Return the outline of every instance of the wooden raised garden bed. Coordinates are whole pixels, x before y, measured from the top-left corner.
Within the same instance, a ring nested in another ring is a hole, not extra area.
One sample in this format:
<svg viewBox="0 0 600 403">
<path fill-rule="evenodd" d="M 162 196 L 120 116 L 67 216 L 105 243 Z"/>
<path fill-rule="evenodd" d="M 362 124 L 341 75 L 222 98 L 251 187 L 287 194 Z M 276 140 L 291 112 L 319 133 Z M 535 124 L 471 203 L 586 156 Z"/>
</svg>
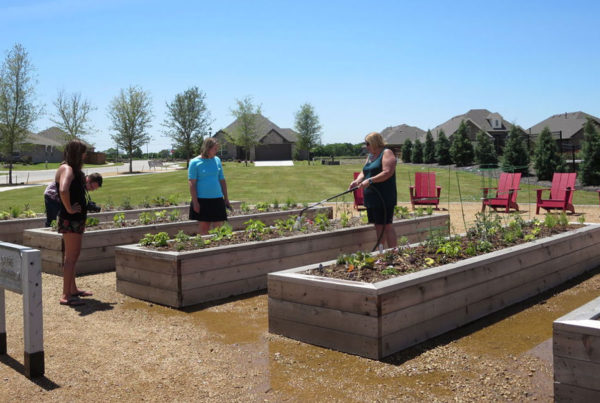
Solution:
<svg viewBox="0 0 600 403">
<path fill-rule="evenodd" d="M 305 274 L 308 269 L 315 269 L 315 264 L 268 274 L 269 331 L 298 340 L 373 359 L 379 359 L 470 322 L 542 292 L 584 272 L 600 265 L 600 225 L 586 225 L 581 228 L 445 265 L 373 283 L 364 283 Z M 335 262 L 322 262 L 324 267 Z"/>
<path fill-rule="evenodd" d="M 583 402 L 600 401 L 600 297 L 558 319 L 553 324 L 553 350 L 554 372 L 554 398 L 556 402 L 570 401 Z"/>
<path fill-rule="evenodd" d="M 198 232 L 198 221 L 179 221 L 175 222 L 100 230 L 84 232 L 81 253 L 77 263 L 76 270 L 78 274 L 85 274 L 111 271 L 115 269 L 115 255 L 114 250 L 116 246 L 136 243 L 147 233 L 166 232 L 172 237 L 181 230 L 187 233 Z M 62 235 L 49 228 L 25 230 L 23 244 L 40 250 L 42 255 L 42 270 L 47 273 L 61 275 L 64 256 L 64 251 Z M 300 209 L 283 211 L 251 214 L 229 217 L 228 223 L 235 229 L 244 229 L 244 223 L 250 219 L 258 219 L 269 225 L 273 224 L 276 219 L 284 219 L 291 215 L 298 214 Z M 332 213 L 332 207 L 322 207 L 307 211 L 306 215 L 312 217 L 319 213 L 326 213 L 331 219 Z"/>
<path fill-rule="evenodd" d="M 298 235 L 290 237 L 182 252 L 165 252 L 157 251 L 135 245 L 116 247 L 117 290 L 126 295 L 178 308 L 246 293 L 267 288 L 267 273 L 309 263 L 313 263 L 335 257 L 339 254 L 363 248 L 370 250 L 376 241 L 376 236 L 373 226 L 369 225 L 323 232 Z M 449 215 L 443 214 L 397 221 L 394 224 L 398 236 L 405 236 L 413 242 L 425 239 L 431 228 L 448 228 Z"/>
<path fill-rule="evenodd" d="M 25 230 L 37 228 L 44 228 L 46 220 L 45 215 L 44 217 L 12 219 L 6 220 L 0 220 L 0 241 L 21 244 L 23 243 L 23 235 Z M 178 206 L 157 207 L 137 209 L 127 210 L 104 211 L 97 213 L 91 213 L 87 216 L 98 218 L 100 222 L 108 222 L 112 221 L 115 214 L 123 213 L 126 219 L 134 219 L 138 217 L 141 212 L 155 212 L 164 210 L 171 211 L 177 210 L 182 214 L 187 214 L 189 210 L 189 204 Z M 233 209 L 238 209 L 242 205 L 240 201 L 231 202 Z"/>
</svg>

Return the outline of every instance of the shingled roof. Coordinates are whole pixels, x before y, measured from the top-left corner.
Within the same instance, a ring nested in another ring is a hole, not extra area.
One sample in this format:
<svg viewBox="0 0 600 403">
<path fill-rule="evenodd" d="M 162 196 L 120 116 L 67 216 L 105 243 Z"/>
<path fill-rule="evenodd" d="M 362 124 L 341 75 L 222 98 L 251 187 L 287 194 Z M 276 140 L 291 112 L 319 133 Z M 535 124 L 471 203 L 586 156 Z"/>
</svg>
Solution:
<svg viewBox="0 0 600 403">
<path fill-rule="evenodd" d="M 562 131 L 562 139 L 569 139 L 582 130 L 588 119 L 589 118 L 596 122 L 600 127 L 600 119 L 584 112 L 578 111 L 579 112 L 563 113 L 554 115 L 536 124 L 529 129 L 530 133 L 535 136 L 539 134 L 546 126 L 553 132 Z"/>
<path fill-rule="evenodd" d="M 424 140 L 426 133 L 425 131 L 417 127 L 403 124 L 396 126 L 388 127 L 381 131 L 381 135 L 386 143 L 392 145 L 400 145 L 404 143 L 407 139 L 414 141 L 415 139 Z"/>
<path fill-rule="evenodd" d="M 257 127 L 258 139 L 260 141 L 272 131 L 274 131 L 283 137 L 287 141 L 294 144 L 297 140 L 298 133 L 293 130 L 289 128 L 281 128 L 262 115 L 260 114 L 256 114 L 256 123 Z M 226 133 L 231 135 L 235 131 L 239 124 L 238 121 L 240 119 L 237 119 L 225 128 L 221 130 Z"/>
<path fill-rule="evenodd" d="M 458 115 L 430 130 L 436 139 L 442 129 L 448 138 L 449 137 L 454 134 L 460 125 L 461 121 L 470 121 L 480 129 L 489 134 L 491 132 L 507 132 L 512 128 L 512 124 L 503 119 L 503 117 L 498 113 L 493 113 L 486 109 L 471 109 L 466 114 Z M 499 127 L 493 127 L 491 123 L 495 120 L 499 120 Z"/>
</svg>

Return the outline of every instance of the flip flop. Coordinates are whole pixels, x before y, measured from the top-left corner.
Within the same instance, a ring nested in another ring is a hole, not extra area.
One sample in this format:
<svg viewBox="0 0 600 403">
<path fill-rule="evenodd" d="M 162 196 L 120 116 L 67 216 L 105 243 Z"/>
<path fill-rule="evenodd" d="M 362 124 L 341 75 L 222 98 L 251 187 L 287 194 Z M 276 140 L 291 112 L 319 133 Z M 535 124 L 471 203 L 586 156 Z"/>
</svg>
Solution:
<svg viewBox="0 0 600 403">
<path fill-rule="evenodd" d="M 88 297 L 93 296 L 93 293 L 89 291 L 81 290 L 77 293 L 73 295 L 79 297 Z"/>
<path fill-rule="evenodd" d="M 74 306 L 78 306 L 83 305 L 86 303 L 78 297 L 71 297 L 66 299 L 60 299 L 59 304 L 60 302 L 60 305 Z"/>
</svg>

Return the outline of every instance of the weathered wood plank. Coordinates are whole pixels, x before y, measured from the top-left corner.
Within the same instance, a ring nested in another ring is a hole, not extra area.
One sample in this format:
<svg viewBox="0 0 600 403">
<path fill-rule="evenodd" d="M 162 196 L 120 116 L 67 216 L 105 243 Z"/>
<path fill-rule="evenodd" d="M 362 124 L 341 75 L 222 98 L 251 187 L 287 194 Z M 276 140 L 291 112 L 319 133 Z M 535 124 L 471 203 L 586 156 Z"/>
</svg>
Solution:
<svg viewBox="0 0 600 403">
<path fill-rule="evenodd" d="M 583 388 L 571 385 L 556 383 L 555 381 L 554 386 L 554 401 L 559 403 L 566 402 L 580 403 L 583 402 L 596 402 L 600 401 L 600 391 L 597 389 L 591 389 Z"/>
<path fill-rule="evenodd" d="M 219 300 L 233 296 L 241 295 L 266 288 L 266 276 L 257 276 L 259 277 L 250 278 L 198 288 L 186 290 L 182 292 L 182 302 L 181 306 L 189 306 L 204 302 Z"/>
<path fill-rule="evenodd" d="M 585 334 L 554 329 L 553 332 L 553 353 L 555 357 L 571 358 L 583 361 L 588 361 L 600 363 L 600 337 L 596 337 Z"/>
<path fill-rule="evenodd" d="M 365 357 L 375 359 L 380 358 L 378 340 L 376 339 L 363 336 L 350 334 L 320 327 L 302 324 L 289 320 L 273 317 L 269 317 L 269 332 L 282 335 L 288 337 L 308 343 L 334 349 L 340 351 Z"/>
<path fill-rule="evenodd" d="M 561 384 L 565 384 L 598 391 L 600 394 L 600 385 L 598 382 L 600 371 L 600 363 L 596 363 L 561 357 L 554 357 L 554 377 L 555 381 Z"/>
<path fill-rule="evenodd" d="M 160 289 L 171 290 L 176 292 L 178 291 L 179 283 L 178 278 L 170 273 L 160 273 L 155 271 L 151 272 L 141 269 L 134 268 L 130 266 L 117 263 L 116 268 L 116 272 L 117 282 L 121 280 Z"/>
<path fill-rule="evenodd" d="M 123 294 L 136 298 L 174 307 L 181 307 L 181 300 L 180 295 L 176 292 L 166 290 L 133 283 L 123 280 L 117 281 L 117 291 Z"/>
<path fill-rule="evenodd" d="M 379 319 L 375 317 L 346 312 L 338 310 L 295 303 L 281 300 L 269 297 L 268 302 L 269 316 L 283 319 L 294 318 L 294 321 L 308 325 L 321 327 L 338 331 L 375 338 L 379 337 Z"/>
</svg>

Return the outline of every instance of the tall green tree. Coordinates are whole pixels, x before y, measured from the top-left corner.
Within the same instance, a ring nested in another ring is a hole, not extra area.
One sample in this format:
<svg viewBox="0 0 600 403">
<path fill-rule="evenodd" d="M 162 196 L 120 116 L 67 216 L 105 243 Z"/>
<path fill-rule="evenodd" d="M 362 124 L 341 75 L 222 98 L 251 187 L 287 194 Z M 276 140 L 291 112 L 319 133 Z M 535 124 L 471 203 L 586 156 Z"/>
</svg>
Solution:
<svg viewBox="0 0 600 403">
<path fill-rule="evenodd" d="M 403 162 L 406 163 L 410 163 L 411 161 L 412 153 L 412 149 L 413 145 L 411 140 L 410 139 L 406 139 L 402 146 L 401 151 L 401 157 Z"/>
<path fill-rule="evenodd" d="M 525 146 L 519 129 L 517 125 L 512 125 L 512 126 L 506 141 L 502 161 L 502 170 L 505 172 L 520 172 L 524 175 L 528 175 L 529 169 L 529 155 Z"/>
<path fill-rule="evenodd" d="M 313 106 L 309 103 L 304 103 L 295 114 L 295 127 L 299 135 L 297 146 L 300 150 L 305 150 L 310 162 L 310 152 L 316 145 L 320 144 L 321 138 L 321 127 L 318 116 L 315 111 Z"/>
<path fill-rule="evenodd" d="M 583 185 L 590 186 L 600 185 L 600 135 L 595 125 L 592 120 L 588 118 L 584 128 L 584 140 L 582 146 L 582 153 L 583 161 L 579 167 L 581 181 Z"/>
<path fill-rule="evenodd" d="M 481 166 L 487 166 L 496 165 L 498 161 L 495 149 L 493 143 L 487 134 L 481 130 L 477 133 L 476 140 L 476 144 L 474 152 L 475 156 L 475 161 Z"/>
<path fill-rule="evenodd" d="M 165 129 L 164 134 L 172 139 L 174 147 L 180 150 L 186 160 L 186 167 L 189 166 L 189 162 L 204 137 L 210 134 L 211 115 L 205 103 L 206 94 L 197 87 L 194 86 L 176 95 L 173 101 L 166 103 L 167 110 L 165 119 L 162 124 Z"/>
<path fill-rule="evenodd" d="M 428 130 L 426 134 L 425 142 L 423 152 L 423 162 L 430 164 L 436 162 L 435 143 L 434 139 L 430 130 Z"/>
<path fill-rule="evenodd" d="M 451 145 L 443 130 L 440 130 L 436 144 L 436 158 L 439 165 L 451 165 L 452 161 L 450 154 L 450 149 Z"/>
<path fill-rule="evenodd" d="M 227 142 L 228 141 L 244 149 L 246 164 L 250 157 L 250 152 L 251 148 L 259 143 L 258 132 L 258 125 L 257 123 L 258 117 L 261 113 L 261 105 L 254 105 L 252 97 L 248 96 L 241 100 L 236 100 L 237 107 L 231 110 L 232 115 L 236 118 L 237 124 L 232 133 L 226 133 Z"/>
<path fill-rule="evenodd" d="M 121 89 L 120 94 L 111 101 L 108 111 L 108 115 L 112 122 L 111 129 L 116 132 L 110 136 L 120 149 L 124 149 L 129 158 L 129 172 L 132 173 L 132 157 L 136 148 L 140 147 L 150 141 L 151 137 L 147 131 L 151 124 L 152 117 L 151 100 L 150 95 L 140 88 L 135 86 L 131 86 L 125 90 Z"/>
<path fill-rule="evenodd" d="M 15 44 L 12 49 L 8 51 L 5 59 L 0 69 L 0 150 L 6 156 L 9 166 L 9 184 L 12 184 L 13 155 L 25 140 L 35 121 L 43 109 L 34 103 L 35 97 L 35 79 L 33 75 L 34 68 L 30 62 L 28 53 L 21 44 Z"/>
<path fill-rule="evenodd" d="M 422 163 L 423 161 L 423 145 L 419 139 L 416 139 L 412 148 L 411 159 L 412 163 Z"/>
<path fill-rule="evenodd" d="M 450 149 L 450 154 L 453 162 L 458 166 L 468 166 L 473 164 L 474 153 L 472 144 L 467 135 L 467 126 L 463 119 L 460 124 L 459 127 L 453 136 L 452 143 Z"/>
<path fill-rule="evenodd" d="M 68 141 L 78 138 L 80 139 L 91 131 L 91 127 L 89 117 L 89 113 L 95 109 L 88 100 L 82 98 L 80 93 L 67 94 L 64 90 L 60 90 L 54 103 L 56 110 L 55 114 L 51 119 L 65 134 L 65 140 Z"/>
<path fill-rule="evenodd" d="M 537 140 L 534 150 L 534 167 L 538 180 L 551 180 L 554 173 L 564 171 L 565 165 L 563 158 L 559 151 L 557 143 L 552 137 L 551 131 L 548 127 L 544 127 Z"/>
</svg>

